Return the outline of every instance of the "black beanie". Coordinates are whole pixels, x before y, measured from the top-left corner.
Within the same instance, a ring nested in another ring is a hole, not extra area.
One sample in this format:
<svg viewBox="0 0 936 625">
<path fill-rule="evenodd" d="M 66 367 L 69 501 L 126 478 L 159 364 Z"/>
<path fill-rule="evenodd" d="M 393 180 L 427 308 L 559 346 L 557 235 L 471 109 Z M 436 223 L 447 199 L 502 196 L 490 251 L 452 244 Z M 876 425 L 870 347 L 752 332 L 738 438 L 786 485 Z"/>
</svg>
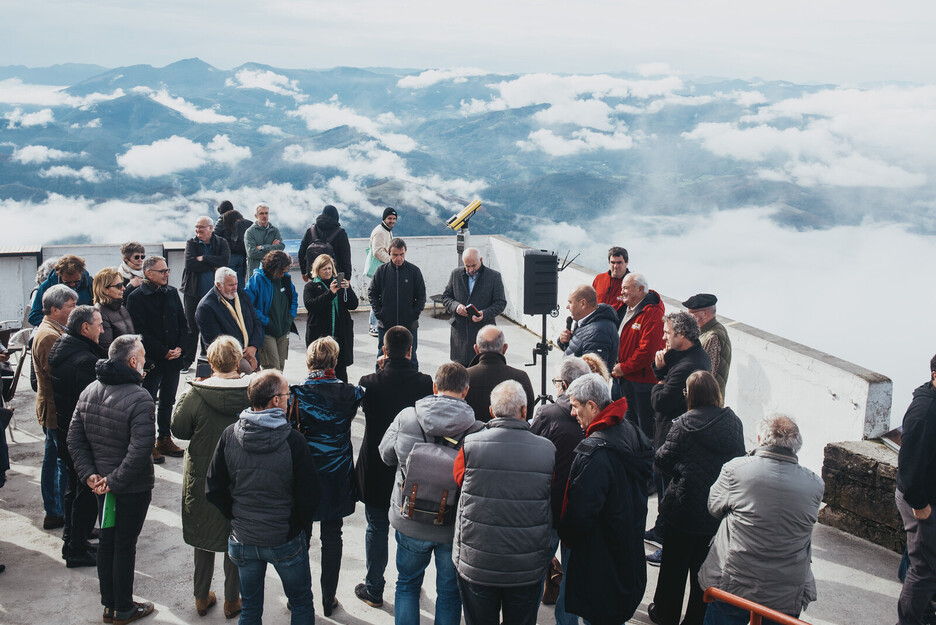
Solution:
<svg viewBox="0 0 936 625">
<path fill-rule="evenodd" d="M 225 213 L 234 209 L 233 204 L 228 200 L 223 200 L 216 209 L 221 216 Z"/>
<path fill-rule="evenodd" d="M 384 209 L 382 216 L 382 221 L 386 219 L 387 217 L 392 215 L 394 216 L 398 216 L 398 215 L 397 211 L 393 208 L 392 207 L 388 207 Z"/>
</svg>

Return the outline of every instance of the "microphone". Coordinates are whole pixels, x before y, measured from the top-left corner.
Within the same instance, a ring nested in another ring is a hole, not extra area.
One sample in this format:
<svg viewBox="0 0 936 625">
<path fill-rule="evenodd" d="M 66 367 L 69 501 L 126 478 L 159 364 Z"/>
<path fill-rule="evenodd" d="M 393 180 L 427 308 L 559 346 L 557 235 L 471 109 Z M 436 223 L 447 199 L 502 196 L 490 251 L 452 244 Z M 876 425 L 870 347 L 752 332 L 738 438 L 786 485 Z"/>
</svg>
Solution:
<svg viewBox="0 0 936 625">
<path fill-rule="evenodd" d="M 569 315 L 566 320 L 566 330 L 571 330 L 573 323 L 573 318 Z"/>
</svg>

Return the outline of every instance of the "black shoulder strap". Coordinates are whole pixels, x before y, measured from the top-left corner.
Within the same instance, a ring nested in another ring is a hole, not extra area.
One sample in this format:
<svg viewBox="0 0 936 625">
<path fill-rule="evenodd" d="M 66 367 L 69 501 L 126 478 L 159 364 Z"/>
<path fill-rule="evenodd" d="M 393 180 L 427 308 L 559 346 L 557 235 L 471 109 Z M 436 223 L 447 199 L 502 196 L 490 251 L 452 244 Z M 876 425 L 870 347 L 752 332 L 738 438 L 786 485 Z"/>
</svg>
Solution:
<svg viewBox="0 0 936 625">
<path fill-rule="evenodd" d="M 325 241 L 327 244 L 331 244 L 331 243 L 343 229 L 339 227 L 335 229 L 335 230 L 331 235 L 327 237 Z"/>
</svg>

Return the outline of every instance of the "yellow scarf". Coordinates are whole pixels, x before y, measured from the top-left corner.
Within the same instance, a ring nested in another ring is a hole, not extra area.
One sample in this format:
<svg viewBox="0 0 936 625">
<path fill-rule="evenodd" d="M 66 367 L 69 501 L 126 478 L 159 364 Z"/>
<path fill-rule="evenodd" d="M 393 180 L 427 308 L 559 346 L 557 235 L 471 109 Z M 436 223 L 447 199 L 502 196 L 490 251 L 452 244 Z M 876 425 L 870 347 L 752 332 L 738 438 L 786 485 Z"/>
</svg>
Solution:
<svg viewBox="0 0 936 625">
<path fill-rule="evenodd" d="M 224 304 L 237 323 L 243 335 L 243 345 L 246 347 L 248 343 L 248 336 L 238 295 L 235 293 L 234 302 L 235 306 L 232 306 L 222 294 L 221 300 Z"/>
</svg>

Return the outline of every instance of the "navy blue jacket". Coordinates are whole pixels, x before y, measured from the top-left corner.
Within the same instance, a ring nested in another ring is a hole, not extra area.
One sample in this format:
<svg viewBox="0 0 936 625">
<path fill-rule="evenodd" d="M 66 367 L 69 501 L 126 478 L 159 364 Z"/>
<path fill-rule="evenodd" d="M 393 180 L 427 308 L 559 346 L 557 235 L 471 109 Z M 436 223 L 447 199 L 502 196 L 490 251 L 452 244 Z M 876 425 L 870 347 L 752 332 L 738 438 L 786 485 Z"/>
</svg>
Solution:
<svg viewBox="0 0 936 625">
<path fill-rule="evenodd" d="M 579 357 L 587 353 L 594 353 L 602 358 L 610 371 L 616 362 L 619 341 L 617 312 L 609 304 L 599 304 L 595 311 L 574 329 L 572 337 L 567 345 L 559 343 L 565 354 Z"/>
<path fill-rule="evenodd" d="M 201 300 L 197 306 L 195 316 L 196 324 L 201 335 L 202 345 L 205 350 L 218 336 L 229 335 L 236 339 L 244 348 L 251 346 L 258 348 L 263 344 L 263 328 L 258 318 L 250 296 L 243 290 L 238 287 L 237 294 L 240 302 L 248 339 L 247 344 L 243 346 L 243 334 L 236 320 L 221 300 L 221 294 L 215 286 Z"/>
</svg>

